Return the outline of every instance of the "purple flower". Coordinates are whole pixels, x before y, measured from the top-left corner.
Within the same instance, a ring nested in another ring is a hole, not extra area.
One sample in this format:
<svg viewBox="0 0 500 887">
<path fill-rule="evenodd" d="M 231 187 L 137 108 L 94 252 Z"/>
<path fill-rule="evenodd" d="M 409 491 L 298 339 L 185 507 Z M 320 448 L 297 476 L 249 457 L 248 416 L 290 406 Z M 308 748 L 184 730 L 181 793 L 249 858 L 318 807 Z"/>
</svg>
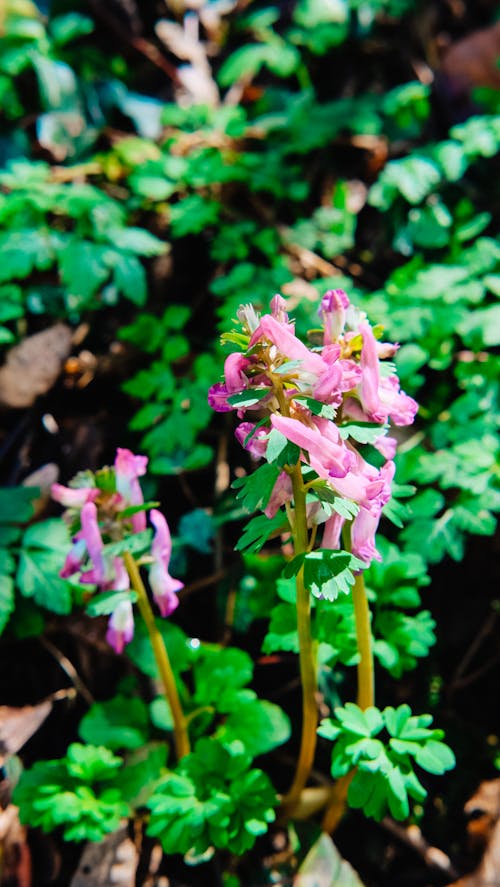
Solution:
<svg viewBox="0 0 500 887">
<path fill-rule="evenodd" d="M 133 454 L 130 450 L 118 447 L 115 462 L 116 489 L 128 505 L 135 506 L 142 505 L 144 501 L 141 487 L 138 478 L 145 474 L 148 461 L 147 457 Z M 144 512 L 138 512 L 131 517 L 134 532 L 140 532 L 146 529 L 146 516 Z"/>
<path fill-rule="evenodd" d="M 171 536 L 167 522 L 163 514 L 155 509 L 151 509 L 150 518 L 155 530 L 151 551 L 153 562 L 149 572 L 149 580 L 154 599 L 163 617 L 169 616 L 178 605 L 177 592 L 183 587 L 183 583 L 171 576 L 168 571 L 172 549 Z"/>
</svg>

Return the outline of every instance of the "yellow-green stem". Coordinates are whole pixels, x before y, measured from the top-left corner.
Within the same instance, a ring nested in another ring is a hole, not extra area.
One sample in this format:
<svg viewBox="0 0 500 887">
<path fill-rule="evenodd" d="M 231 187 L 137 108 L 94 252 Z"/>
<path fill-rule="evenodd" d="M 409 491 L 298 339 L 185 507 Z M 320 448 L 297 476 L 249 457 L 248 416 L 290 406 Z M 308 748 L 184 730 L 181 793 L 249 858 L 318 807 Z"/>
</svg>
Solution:
<svg viewBox="0 0 500 887">
<path fill-rule="evenodd" d="M 357 668 L 358 685 L 357 704 L 363 710 L 374 705 L 374 674 L 369 604 L 366 593 L 363 573 L 358 573 L 355 578 L 352 594 L 355 618 L 357 645 L 359 657 Z M 332 833 L 339 823 L 345 812 L 348 789 L 355 772 L 353 770 L 337 781 L 333 787 L 329 802 L 323 820 L 322 827 L 325 832 Z"/>
<path fill-rule="evenodd" d="M 174 729 L 174 741 L 177 758 L 179 760 L 190 752 L 190 747 L 185 718 L 179 698 L 175 679 L 163 638 L 157 626 L 137 564 L 130 552 L 124 552 L 124 559 L 131 582 L 131 586 L 138 596 L 137 603 L 148 632 L 161 680 L 164 688 L 166 700 L 172 714 Z"/>
<path fill-rule="evenodd" d="M 314 645 L 311 634 L 310 606 L 310 593 L 304 584 L 302 567 L 296 578 L 297 602 L 297 621 L 299 645 L 299 656 L 302 691 L 302 734 L 300 751 L 293 783 L 282 804 L 290 813 L 296 804 L 307 781 L 313 765 L 317 738 L 317 728 L 318 716 L 316 698 L 317 677 Z M 295 468 L 292 477 L 294 504 L 294 546 L 296 555 L 308 550 L 308 537 L 306 517 L 306 502 L 300 467 L 299 463 Z"/>
<path fill-rule="evenodd" d="M 374 671 L 372 647 L 370 613 L 364 580 L 363 572 L 356 574 L 352 593 L 354 607 L 357 643 L 359 658 L 357 667 L 358 685 L 357 704 L 363 710 L 374 705 Z"/>
</svg>

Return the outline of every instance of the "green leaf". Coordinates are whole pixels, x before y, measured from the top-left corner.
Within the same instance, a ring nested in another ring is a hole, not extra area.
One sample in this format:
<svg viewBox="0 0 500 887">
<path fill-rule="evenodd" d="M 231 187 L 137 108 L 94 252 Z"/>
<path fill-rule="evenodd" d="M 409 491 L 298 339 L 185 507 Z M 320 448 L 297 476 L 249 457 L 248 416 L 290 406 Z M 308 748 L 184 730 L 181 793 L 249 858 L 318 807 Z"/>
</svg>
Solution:
<svg viewBox="0 0 500 887">
<path fill-rule="evenodd" d="M 147 297 L 147 284 L 145 271 L 141 263 L 135 256 L 124 253 L 117 253 L 112 263 L 113 273 L 113 282 L 117 289 L 121 293 L 134 304 L 141 307 L 145 304 Z"/>
<path fill-rule="evenodd" d="M 12 578 L 7 575 L 0 575 L 0 633 L 3 631 L 14 609 L 15 602 L 14 591 L 14 583 Z"/>
<path fill-rule="evenodd" d="M 423 747 L 419 748 L 415 755 L 416 763 L 428 772 L 436 774 L 442 774 L 455 766 L 455 757 L 450 748 L 443 743 L 430 739 Z"/>
<path fill-rule="evenodd" d="M 179 522 L 178 531 L 179 543 L 188 545 L 194 550 L 204 554 L 209 554 L 212 550 L 212 543 L 215 532 L 215 526 L 213 516 L 202 508 L 198 508 L 183 515 Z"/>
<path fill-rule="evenodd" d="M 250 474 L 242 478 L 238 478 L 233 481 L 232 487 L 237 490 L 236 498 L 242 501 L 243 506 L 250 512 L 265 508 L 269 502 L 277 480 L 280 474 L 280 468 L 273 464 L 264 463 Z"/>
<path fill-rule="evenodd" d="M 164 640 L 173 667 L 176 672 L 180 672 L 186 669 L 191 662 L 193 655 L 193 650 L 187 637 L 180 627 L 163 619 L 156 619 L 156 624 Z M 157 678 L 158 674 L 156 660 L 152 649 L 148 632 L 141 620 L 136 626 L 133 640 L 126 646 L 126 652 L 132 661 L 142 672 L 150 677 Z"/>
<path fill-rule="evenodd" d="M 216 224 L 219 218 L 221 207 L 218 201 L 204 198 L 199 195 L 195 194 L 182 199 L 170 208 L 170 220 L 172 235 L 176 238 L 180 238 L 190 234 L 196 234 Z"/>
<path fill-rule="evenodd" d="M 105 263 L 106 247 L 92 242 L 75 238 L 65 245 L 60 256 L 59 265 L 62 282 L 66 285 L 71 295 L 81 297 L 84 303 L 89 301 L 109 276 L 109 269 Z"/>
<path fill-rule="evenodd" d="M 33 517 L 34 509 L 32 502 L 39 496 L 40 492 L 38 488 L 32 487 L 5 487 L 0 489 L 0 524 L 11 523 L 20 524 L 25 523 Z"/>
<path fill-rule="evenodd" d="M 195 687 L 195 694 L 194 699 L 199 705 L 212 704 L 218 707 L 226 691 L 238 689 L 249 683 L 253 674 L 253 664 L 249 655 L 241 649 L 229 648 L 203 649 L 194 667 Z"/>
<path fill-rule="evenodd" d="M 126 228 L 113 228 L 107 231 L 107 238 L 113 245 L 116 249 L 126 251 L 143 256 L 152 256 L 164 254 L 168 246 L 148 231 L 144 229 L 130 226 Z"/>
<path fill-rule="evenodd" d="M 120 771 L 116 781 L 123 799 L 135 809 L 145 806 L 149 798 L 153 793 L 163 777 L 165 768 L 168 749 L 166 743 L 148 743 L 127 756 L 126 764 Z"/>
<path fill-rule="evenodd" d="M 319 549 L 293 559 L 284 570 L 284 576 L 294 575 L 303 566 L 304 573 L 303 577 L 305 586 L 315 597 L 324 598 L 331 601 L 335 600 L 340 592 L 347 594 L 354 581 L 353 570 L 363 567 L 360 561 L 348 552 Z"/>
<path fill-rule="evenodd" d="M 270 389 L 266 388 L 254 388 L 247 391 L 229 396 L 227 400 L 230 405 L 236 408 L 247 408 L 258 403 L 270 394 Z"/>
<path fill-rule="evenodd" d="M 58 614 L 64 615 L 70 613 L 72 604 L 70 584 L 65 580 L 60 578 L 58 574 L 62 566 L 62 560 L 58 552 L 38 550 L 23 550 L 20 555 L 16 581 L 22 595 L 33 598 L 41 606 Z"/>
<path fill-rule="evenodd" d="M 245 551 L 253 553 L 259 551 L 270 537 L 279 533 L 289 530 L 288 519 L 280 510 L 273 518 L 269 518 L 265 515 L 260 515 L 254 518 L 246 525 L 240 538 L 234 548 L 239 551 Z"/>
<path fill-rule="evenodd" d="M 349 422 L 338 426 L 339 434 L 345 441 L 350 437 L 359 443 L 364 444 L 374 443 L 378 439 L 384 434 L 384 427 L 379 424 L 369 423 L 353 423 Z"/>
<path fill-rule="evenodd" d="M 119 695 L 107 701 L 94 703 L 84 716 L 79 726 L 79 733 L 84 742 L 94 745 L 106 745 L 110 750 L 123 749 L 134 749 L 142 747 L 147 740 L 148 714 L 147 707 L 140 698 Z"/>
<path fill-rule="evenodd" d="M 230 743 L 237 739 L 242 742 L 246 752 L 253 758 L 259 755 L 264 754 L 287 741 L 290 737 L 291 729 L 289 718 L 280 707 L 268 701 L 255 699 L 239 706 L 237 710 L 229 714 L 223 726 L 217 730 L 216 736 L 220 741 Z"/>
<path fill-rule="evenodd" d="M 137 593 L 134 591 L 110 591 L 95 595 L 87 606 L 86 612 L 93 617 L 112 614 L 119 604 L 126 601 L 134 604 L 137 600 Z"/>
</svg>

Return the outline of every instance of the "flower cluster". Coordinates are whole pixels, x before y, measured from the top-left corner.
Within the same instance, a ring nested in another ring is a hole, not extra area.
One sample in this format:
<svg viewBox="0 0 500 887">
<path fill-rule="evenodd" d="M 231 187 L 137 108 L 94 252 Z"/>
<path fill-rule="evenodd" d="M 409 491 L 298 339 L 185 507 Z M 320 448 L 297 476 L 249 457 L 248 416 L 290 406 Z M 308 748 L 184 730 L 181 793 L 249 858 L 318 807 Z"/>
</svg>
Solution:
<svg viewBox="0 0 500 887">
<path fill-rule="evenodd" d="M 130 579 L 122 555 L 113 554 L 113 544 L 146 530 L 148 508 L 145 504 L 139 478 L 145 474 L 148 460 L 145 456 L 135 455 L 128 449 L 118 448 L 113 467 L 93 473 L 87 472 L 77 475 L 68 487 L 56 483 L 52 485 L 52 498 L 67 509 L 65 515 L 73 533 L 73 543 L 60 574 L 64 579 L 79 574 L 79 583 L 94 586 L 101 592 L 130 590 Z M 162 616 L 169 616 L 178 605 L 177 593 L 184 584 L 171 576 L 168 570 L 172 551 L 171 535 L 166 519 L 160 511 L 150 508 L 149 518 L 154 530 L 150 551 L 140 561 L 149 565 L 149 581 L 154 599 Z M 134 621 L 131 600 L 122 595 L 111 613 L 106 638 L 119 654 L 134 635 Z"/>
<path fill-rule="evenodd" d="M 396 440 L 387 436 L 389 424 L 408 425 L 413 422 L 418 406 L 413 399 L 401 391 L 393 363 L 383 361 L 394 356 L 399 345 L 379 341 L 380 328 L 372 328 L 364 313 L 352 306 L 344 290 L 326 292 L 319 309 L 322 328 L 311 333 L 314 344 L 309 347 L 296 337 L 294 323 L 288 317 L 285 300 L 277 294 L 271 301 L 269 313 L 260 317 L 251 306 L 242 306 L 238 313 L 243 331 L 227 335 L 227 340 L 244 346 L 245 351 L 229 354 L 224 365 L 224 382 L 211 386 L 208 403 L 218 412 L 235 410 L 242 421 L 236 430 L 236 438 L 254 457 L 266 457 L 270 432 L 274 429 L 299 448 L 301 461 L 338 496 L 355 503 L 357 513 L 351 527 L 352 553 L 366 565 L 379 556 L 375 546 L 375 534 L 383 506 L 390 500 Z M 322 545 L 326 548 L 338 548 L 345 518 L 335 511 L 332 515 L 311 506 L 308 517 L 311 522 L 324 523 Z M 265 512 L 270 518 L 293 497 L 290 473 L 284 470 L 279 476 Z M 379 455 L 378 467 L 367 459 L 359 443 L 368 439 Z M 248 421 L 247 413 L 258 413 L 258 421 Z"/>
</svg>

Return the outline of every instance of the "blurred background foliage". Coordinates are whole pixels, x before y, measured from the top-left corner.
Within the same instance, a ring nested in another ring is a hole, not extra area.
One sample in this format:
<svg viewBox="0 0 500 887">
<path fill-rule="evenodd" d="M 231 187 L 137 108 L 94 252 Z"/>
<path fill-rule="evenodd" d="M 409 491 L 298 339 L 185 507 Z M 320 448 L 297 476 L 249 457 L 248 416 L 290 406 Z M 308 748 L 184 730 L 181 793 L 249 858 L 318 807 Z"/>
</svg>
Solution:
<svg viewBox="0 0 500 887">
<path fill-rule="evenodd" d="M 242 0 L 143 0 L 56 0 L 34 4 L 26 0 L 6 0 L 0 10 L 0 346 L 4 353 L 59 322 L 71 327 L 73 340 L 60 383 L 21 411 L 1 381 L 3 478 L 6 508 L 0 517 L 1 559 L 0 620 L 9 637 L 36 634 L 80 604 L 68 582 L 54 579 L 65 543 L 55 532 L 35 535 L 22 529 L 39 506 L 21 481 L 51 459 L 65 481 L 77 467 L 97 467 L 120 443 L 146 453 L 168 507 L 180 521 L 175 551 L 178 566 L 197 582 L 203 569 L 219 578 L 218 602 L 209 619 L 220 625 L 236 583 L 240 596 L 231 617 L 236 635 L 268 615 L 270 603 L 282 599 L 263 644 L 266 652 L 290 650 L 289 604 L 273 559 L 247 555 L 224 568 L 236 533 L 230 524 L 245 515 L 227 486 L 237 468 L 229 424 L 208 409 L 205 390 L 219 377 L 222 357 L 218 339 L 244 301 L 264 307 L 277 290 L 287 296 L 302 333 L 314 324 L 318 299 L 327 289 L 342 287 L 401 347 L 395 359 L 403 388 L 421 403 L 417 425 L 400 436 L 396 498 L 385 526 L 384 563 L 370 568 L 378 663 L 399 680 L 439 640 L 437 649 L 417 678 L 399 684 L 401 700 L 416 692 L 441 709 L 459 740 L 458 763 L 487 769 L 494 758 L 496 725 L 485 708 L 483 694 L 461 697 L 464 688 L 493 687 L 491 643 L 498 626 L 492 541 L 500 502 L 498 483 L 498 346 L 500 342 L 500 244 L 498 236 L 500 118 L 499 25 L 494 3 L 417 0 L 302 0 L 272 4 Z M 340 700 L 342 677 L 331 678 L 331 665 L 352 659 L 350 614 L 339 607 L 329 617 L 339 642 L 324 653 L 326 699 Z M 203 614 L 192 617 L 191 630 L 207 624 Z M 40 610 L 26 608 L 26 598 L 33 598 Z M 423 600 L 428 609 L 412 615 Z"/>
</svg>

